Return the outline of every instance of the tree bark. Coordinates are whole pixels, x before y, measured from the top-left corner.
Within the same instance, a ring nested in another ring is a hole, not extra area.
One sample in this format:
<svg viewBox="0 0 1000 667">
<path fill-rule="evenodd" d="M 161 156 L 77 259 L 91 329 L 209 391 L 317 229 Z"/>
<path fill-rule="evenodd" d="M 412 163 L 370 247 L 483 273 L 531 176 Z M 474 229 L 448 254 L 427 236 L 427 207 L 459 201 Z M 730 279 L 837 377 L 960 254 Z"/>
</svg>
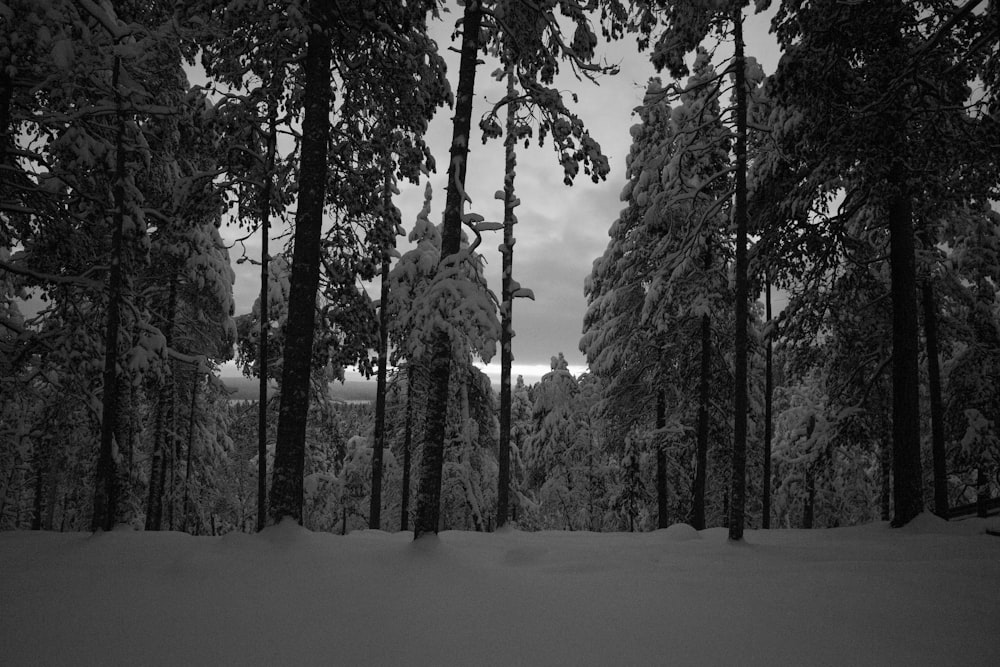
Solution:
<svg viewBox="0 0 1000 667">
<path fill-rule="evenodd" d="M 405 531 L 409 529 L 409 511 L 412 444 L 412 439 L 414 392 L 414 365 L 411 359 L 407 371 L 407 384 L 406 411 L 404 429 L 403 460 L 400 519 L 400 530 Z"/>
<path fill-rule="evenodd" d="M 734 419 L 734 440 L 732 456 L 731 493 L 729 513 L 729 539 L 735 541 L 742 540 L 744 530 L 745 496 L 746 481 L 745 477 L 748 397 L 747 392 L 747 372 L 748 342 L 747 338 L 749 294 L 747 244 L 747 186 L 746 182 L 747 162 L 747 98 L 742 20 L 742 2 L 737 2 L 733 18 L 735 48 L 734 65 L 735 73 L 736 151 L 736 185 L 734 219 L 736 230 L 735 321 Z"/>
<path fill-rule="evenodd" d="M 390 261 L 387 251 L 382 260 L 381 273 L 381 286 L 379 316 L 379 338 L 377 384 L 373 449 L 372 454 L 372 468 L 371 491 L 369 514 L 369 529 L 381 529 L 381 500 L 383 457 L 382 455 L 385 444 L 385 423 L 388 353 L 388 314 Z"/>
<path fill-rule="evenodd" d="M 705 529 L 705 500 L 707 473 L 707 459 L 709 420 L 711 365 L 711 323 L 709 313 L 703 313 L 701 320 L 701 351 L 698 422 L 695 469 L 695 475 L 692 492 L 692 514 L 691 525 L 698 530 Z M 710 251 L 706 251 L 706 267 L 710 266 Z"/>
<path fill-rule="evenodd" d="M 512 326 L 513 286 L 512 270 L 515 239 L 514 226 L 517 221 L 515 213 L 515 193 L 514 184 L 516 164 L 515 135 L 514 70 L 513 66 L 507 74 L 508 83 L 507 92 L 508 99 L 505 144 L 504 211 L 503 243 L 501 247 L 502 265 L 501 347 L 500 435 L 498 454 L 498 482 L 497 525 L 498 529 L 506 524 L 509 514 L 510 472 L 510 453 L 512 398 L 511 380 L 513 331 Z"/>
<path fill-rule="evenodd" d="M 922 300 L 928 372 L 932 442 L 933 479 L 934 495 L 934 512 L 938 517 L 948 518 L 948 491 L 946 454 L 944 436 L 943 411 L 937 331 L 937 311 L 932 281 L 928 278 L 922 282 Z"/>
<path fill-rule="evenodd" d="M 656 483 L 658 516 L 657 517 L 657 528 L 669 528 L 667 481 L 667 465 L 665 449 L 663 445 L 661 432 L 656 439 Z M 659 387 L 656 396 L 656 420 L 655 424 L 658 431 L 666 427 L 666 404 L 665 391 Z"/>
<path fill-rule="evenodd" d="M 327 158 L 330 130 L 331 43 L 325 31 L 314 23 L 308 38 L 304 68 L 305 79 L 299 188 L 282 373 L 282 385 L 272 486 L 269 502 L 270 522 L 275 524 L 288 517 L 302 524 L 303 483 L 306 425 L 309 406 L 310 378 L 315 320 L 315 303 L 320 273 L 320 251 L 327 176 Z M 309 8 L 314 12 L 320 3 L 312 2 Z"/>
<path fill-rule="evenodd" d="M 771 455 L 773 431 L 773 416 L 772 412 L 773 402 L 773 346 L 772 339 L 773 329 L 767 337 L 765 351 L 765 427 L 764 448 L 762 466 L 762 529 L 770 529 L 771 497 Z M 766 294 L 765 299 L 766 319 L 770 326 L 772 320 L 771 297 L 771 285 L 769 279 L 766 283 Z"/>
<path fill-rule="evenodd" d="M 463 34 L 448 175 L 448 182 L 442 234 L 441 266 L 455 261 L 455 256 L 460 250 L 462 210 L 465 199 L 465 185 L 474 89 L 478 55 L 482 9 L 479 0 L 470 0 L 465 6 L 463 17 Z M 418 539 L 421 535 L 438 531 L 451 359 L 451 343 L 447 331 L 441 331 L 436 334 L 430 362 L 430 389 L 425 420 L 424 450 L 421 459 L 413 538 Z"/>
<path fill-rule="evenodd" d="M 198 388 L 199 388 L 199 375 L 196 369 L 192 374 L 191 399 L 189 410 L 188 430 L 186 454 L 186 466 L 184 480 L 184 492 L 181 506 L 182 518 L 181 531 L 188 531 L 188 523 L 190 499 L 190 484 L 192 469 L 193 449 Z"/>
<path fill-rule="evenodd" d="M 125 193 L 124 189 L 125 171 L 125 113 L 119 87 L 122 64 L 120 56 L 115 56 L 112 80 L 116 110 L 116 127 L 115 174 L 112 191 L 115 209 L 113 216 L 112 243 L 108 281 L 108 304 L 106 316 L 101 429 L 101 438 L 95 478 L 95 489 L 91 527 L 92 531 L 112 530 L 117 512 L 118 495 L 116 462 L 114 455 L 114 439 L 118 408 L 118 355 L 119 331 L 121 322 L 120 307 L 123 279 L 123 248 Z"/>
<path fill-rule="evenodd" d="M 916 278 L 911 196 L 906 189 L 906 170 L 901 157 L 896 157 L 892 166 L 889 183 L 891 190 L 888 208 L 890 238 L 890 257 L 893 355 L 892 360 L 893 398 L 893 512 L 892 525 L 897 528 L 906 524 L 923 511 L 919 421 L 918 328 L 915 290 Z"/>
<path fill-rule="evenodd" d="M 156 404 L 153 439 L 146 510 L 145 530 L 158 531 L 162 526 L 164 494 L 168 453 L 171 449 L 172 437 L 168 436 L 170 429 L 167 422 L 172 420 L 174 386 L 173 363 L 160 389 Z M 163 322 L 163 332 L 168 348 L 173 342 L 173 330 L 177 304 L 177 275 L 172 273 L 169 283 L 167 307 Z"/>
<path fill-rule="evenodd" d="M 260 298 L 260 316 L 258 361 L 259 385 L 258 408 L 258 474 L 256 531 L 262 530 L 266 524 L 267 492 L 267 411 L 269 354 L 268 350 L 269 320 L 268 296 L 269 290 L 269 229 L 270 209 L 273 187 L 276 156 L 277 108 L 277 88 L 279 67 L 276 63 L 270 90 L 268 94 L 268 119 L 267 150 L 265 160 L 265 175 L 260 204 L 261 247 Z"/>
</svg>

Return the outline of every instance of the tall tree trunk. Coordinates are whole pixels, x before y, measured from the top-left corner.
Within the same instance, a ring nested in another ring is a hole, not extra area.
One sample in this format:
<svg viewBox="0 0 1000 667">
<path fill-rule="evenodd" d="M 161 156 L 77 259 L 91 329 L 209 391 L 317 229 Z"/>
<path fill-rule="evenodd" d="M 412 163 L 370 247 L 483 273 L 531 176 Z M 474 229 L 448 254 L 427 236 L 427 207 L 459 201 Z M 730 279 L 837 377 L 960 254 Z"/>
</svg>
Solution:
<svg viewBox="0 0 1000 667">
<path fill-rule="evenodd" d="M 329 36 L 315 22 L 308 37 L 304 67 L 305 85 L 303 96 L 304 110 L 300 158 L 298 204 L 296 215 L 285 344 L 283 354 L 282 385 L 272 486 L 270 497 L 270 522 L 277 523 L 287 517 L 301 524 L 302 518 L 306 423 L 308 414 L 316 300 L 320 274 L 320 251 L 327 176 L 327 158 L 330 130 L 331 45 Z M 310 11 L 316 11 L 321 3 L 310 2 Z"/>
<path fill-rule="evenodd" d="M 118 412 L 115 438 L 118 451 L 119 464 L 117 472 L 118 478 L 118 497 L 116 523 L 131 524 L 134 518 L 134 505 L 132 497 L 133 489 L 133 468 L 135 436 L 135 426 L 134 403 L 135 393 L 134 384 L 126 378 L 126 382 L 119 393 L 118 401 Z"/>
<path fill-rule="evenodd" d="M 664 447 L 662 431 L 666 426 L 666 399 L 664 389 L 658 388 L 656 398 L 656 430 L 661 431 L 656 438 L 656 482 L 658 515 L 657 522 L 658 528 L 669 528 L 667 481 L 667 469 L 666 452 Z"/>
<path fill-rule="evenodd" d="M 890 264 L 893 329 L 892 334 L 893 346 L 892 369 L 893 393 L 893 527 L 903 526 L 923 511 L 923 504 L 919 422 L 918 325 L 915 289 L 916 279 L 911 197 L 906 188 L 907 175 L 902 155 L 894 159 L 889 184 L 891 189 L 888 212 L 890 236 Z"/>
<path fill-rule="evenodd" d="M 448 175 L 448 182 L 442 234 L 441 266 L 456 261 L 455 255 L 460 251 L 462 209 L 466 197 L 465 188 L 474 89 L 478 55 L 482 10 L 480 0 L 469 0 L 465 5 L 463 17 L 463 34 Z M 438 532 L 451 360 L 451 343 L 447 331 L 441 331 L 436 334 L 430 361 L 430 387 L 425 420 L 425 432 L 423 454 L 421 458 L 414 527 L 414 538 L 418 539 L 422 534 Z"/>
<path fill-rule="evenodd" d="M 108 281 L 108 303 L 105 327 L 105 349 L 103 376 L 101 437 L 95 479 L 95 488 L 91 529 L 95 530 L 112 530 L 117 512 L 118 495 L 116 462 L 114 455 L 114 439 L 118 408 L 118 355 L 119 333 L 121 321 L 120 309 L 123 281 L 123 249 L 125 194 L 124 188 L 125 174 L 125 112 L 119 87 L 122 65 L 120 56 L 115 56 L 112 78 L 116 110 L 116 127 L 115 174 L 112 190 L 115 209 L 113 217 L 112 243 Z"/>
<path fill-rule="evenodd" d="M 160 388 L 155 411 L 154 429 L 145 520 L 145 530 L 157 531 L 161 529 L 163 516 L 163 504 L 168 454 L 171 450 L 173 436 L 167 434 L 172 431 L 167 422 L 172 421 L 172 415 L 174 388 L 174 366 L 170 363 L 170 370 Z M 177 274 L 173 273 L 169 281 L 168 302 L 163 324 L 163 332 L 168 348 L 173 342 L 173 330 L 177 304 Z"/>
<path fill-rule="evenodd" d="M 891 477 L 892 455 L 891 440 L 884 435 L 880 442 L 880 481 L 881 483 L 879 501 L 880 515 L 881 520 L 886 521 L 890 520 L 891 516 Z"/>
<path fill-rule="evenodd" d="M 737 2 L 733 19 L 735 48 L 734 65 L 735 73 L 736 151 L 736 186 L 734 218 L 736 233 L 735 319 L 734 440 L 732 456 L 731 497 L 729 512 L 729 540 L 742 540 L 744 527 L 746 477 L 747 417 L 748 406 L 747 381 L 748 342 L 747 338 L 749 293 L 747 243 L 747 187 L 746 183 L 747 161 L 747 98 L 742 20 L 743 2 Z"/>
<path fill-rule="evenodd" d="M 414 400 L 414 364 L 411 360 L 407 369 L 407 386 L 406 409 L 404 429 L 403 456 L 402 484 L 401 495 L 400 530 L 405 531 L 409 529 L 410 476 L 411 470 L 412 446 L 413 410 Z"/>
<path fill-rule="evenodd" d="M 512 349 L 513 330 L 512 326 L 513 284 L 512 270 L 515 239 L 514 229 L 517 219 L 514 210 L 516 203 L 514 184 L 516 164 L 515 135 L 516 112 L 514 83 L 515 69 L 511 67 L 507 75 L 507 94 L 508 100 L 505 143 L 504 212 L 503 243 L 501 247 L 502 265 L 501 358 L 500 424 L 497 517 L 498 529 L 506 524 L 509 514 L 510 470 L 510 450 L 512 407 L 511 373 L 513 360 Z"/>
<path fill-rule="evenodd" d="M 703 313 L 701 320 L 701 348 L 698 421 L 695 469 L 695 475 L 692 492 L 691 525 L 698 530 L 705 529 L 705 502 L 707 471 L 707 458 L 709 423 L 711 363 L 711 325 L 709 313 Z M 710 250 L 706 250 L 706 268 L 711 265 Z"/>
<path fill-rule="evenodd" d="M 986 464 L 982 456 L 977 472 L 977 494 L 976 499 L 977 511 L 977 517 L 982 518 L 987 518 L 989 511 L 989 503 L 990 495 L 988 478 L 986 474 Z"/>
<path fill-rule="evenodd" d="M 765 427 L 764 448 L 762 466 L 763 470 L 762 489 L 762 528 L 770 529 L 771 497 L 771 455 L 773 431 L 773 416 L 772 412 L 773 402 L 773 344 L 772 340 L 773 328 L 767 337 L 765 351 Z M 765 299 L 766 319 L 769 325 L 772 326 L 771 293 L 770 279 L 766 283 L 766 294 Z"/>
<path fill-rule="evenodd" d="M 933 480 L 934 492 L 934 510 L 936 515 L 943 518 L 948 518 L 948 492 L 946 455 L 944 437 L 943 410 L 938 345 L 937 322 L 937 311 L 932 281 L 928 278 L 922 282 L 922 300 L 928 372 L 932 440 Z"/>
<path fill-rule="evenodd" d="M 184 482 L 184 493 L 181 507 L 182 515 L 181 531 L 186 531 L 188 522 L 190 501 L 190 485 L 192 469 L 192 458 L 195 428 L 195 420 L 199 382 L 199 375 L 196 368 L 192 375 L 191 400 L 189 407 L 189 415 Z"/>
<path fill-rule="evenodd" d="M 258 408 L 258 463 L 257 514 L 256 531 L 262 530 L 266 524 L 267 490 L 267 424 L 269 355 L 268 348 L 268 337 L 270 327 L 268 301 L 269 285 L 269 244 L 270 212 L 276 156 L 278 74 L 280 67 L 275 63 L 270 90 L 268 92 L 268 127 L 264 185 L 262 189 L 260 217 L 261 235 L 260 316 L 258 361 L 259 385 Z"/>
<path fill-rule="evenodd" d="M 388 250 L 386 249 L 381 268 L 381 286 L 379 316 L 379 343 L 374 435 L 372 458 L 371 494 L 369 516 L 369 529 L 381 529 L 381 500 L 383 457 L 383 449 L 385 445 L 385 423 L 388 353 L 388 313 L 390 264 Z"/>
</svg>

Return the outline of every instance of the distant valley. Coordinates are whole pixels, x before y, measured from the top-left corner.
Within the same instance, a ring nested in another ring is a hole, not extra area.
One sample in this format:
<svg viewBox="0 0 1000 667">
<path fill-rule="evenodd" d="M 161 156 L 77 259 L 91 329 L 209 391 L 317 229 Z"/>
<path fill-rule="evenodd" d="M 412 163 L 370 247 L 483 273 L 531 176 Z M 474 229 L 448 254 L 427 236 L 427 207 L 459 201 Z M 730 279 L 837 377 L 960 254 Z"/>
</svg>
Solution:
<svg viewBox="0 0 1000 667">
<path fill-rule="evenodd" d="M 334 382 L 330 386 L 333 399 L 339 401 L 374 401 L 376 393 L 376 381 L 349 380 L 344 383 Z M 231 400 L 257 400 L 259 393 L 258 380 L 254 378 L 248 378 L 240 376 L 229 376 L 221 378 L 232 393 Z M 269 392 L 276 388 L 275 384 L 271 383 Z"/>
</svg>

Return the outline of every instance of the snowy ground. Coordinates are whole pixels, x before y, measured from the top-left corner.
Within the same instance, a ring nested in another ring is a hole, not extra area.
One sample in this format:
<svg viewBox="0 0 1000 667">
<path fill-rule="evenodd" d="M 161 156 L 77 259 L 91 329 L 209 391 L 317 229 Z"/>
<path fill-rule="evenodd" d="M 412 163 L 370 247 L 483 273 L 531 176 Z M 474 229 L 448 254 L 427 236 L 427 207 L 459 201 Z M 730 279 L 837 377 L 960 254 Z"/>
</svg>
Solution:
<svg viewBox="0 0 1000 667">
<path fill-rule="evenodd" d="M 721 528 L 698 533 L 683 525 L 648 534 L 522 533 L 481 534 L 450 532 L 414 545 L 408 533 L 357 532 L 346 537 L 311 533 L 293 525 L 271 528 L 261 534 L 212 538 L 124 531 L 95 535 L 15 532 L 0 534 L 0 665 L 1000 665 L 1000 538 L 983 534 L 987 522 L 972 520 L 951 524 L 923 515 L 910 527 L 893 531 L 884 524 L 823 531 L 748 531 L 745 545 L 729 544 Z"/>
</svg>

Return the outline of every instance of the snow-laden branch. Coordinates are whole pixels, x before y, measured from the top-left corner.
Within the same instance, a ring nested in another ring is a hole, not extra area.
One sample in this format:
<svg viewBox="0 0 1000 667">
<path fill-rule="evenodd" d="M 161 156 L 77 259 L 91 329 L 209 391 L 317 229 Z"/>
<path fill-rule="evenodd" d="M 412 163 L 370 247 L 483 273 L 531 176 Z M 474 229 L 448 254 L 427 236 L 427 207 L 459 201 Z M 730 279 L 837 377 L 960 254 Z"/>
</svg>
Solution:
<svg viewBox="0 0 1000 667">
<path fill-rule="evenodd" d="M 35 279 L 44 283 L 63 285 L 74 285 L 99 290 L 104 289 L 104 282 L 88 278 L 88 275 L 96 271 L 108 269 L 103 266 L 93 266 L 80 276 L 64 276 L 35 271 L 6 261 L 0 261 L 0 269 L 18 275 Z"/>
</svg>

